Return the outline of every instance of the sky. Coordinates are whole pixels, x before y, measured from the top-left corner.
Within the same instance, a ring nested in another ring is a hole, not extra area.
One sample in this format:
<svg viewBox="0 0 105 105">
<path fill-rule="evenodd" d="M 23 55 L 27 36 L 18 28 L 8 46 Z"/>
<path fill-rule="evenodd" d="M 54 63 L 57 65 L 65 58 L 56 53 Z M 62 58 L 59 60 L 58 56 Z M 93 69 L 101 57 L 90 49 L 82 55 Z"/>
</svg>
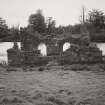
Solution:
<svg viewBox="0 0 105 105">
<path fill-rule="evenodd" d="M 28 22 L 28 19 L 31 14 L 36 13 L 36 10 L 41 9 L 43 10 L 43 15 L 46 17 L 53 17 L 54 20 L 56 20 L 57 27 L 59 25 L 67 25 L 71 24 L 72 25 L 78 23 L 79 23 L 79 18 L 81 14 L 82 6 L 85 6 L 86 9 L 85 9 L 87 13 L 90 10 L 94 9 L 94 8 L 102 10 L 105 12 L 105 0 L 0 0 L 0 17 L 1 17 L 6 20 L 7 23 L 10 27 L 19 25 L 20 26 L 25 27 L 23 26 L 27 26 Z"/>
</svg>

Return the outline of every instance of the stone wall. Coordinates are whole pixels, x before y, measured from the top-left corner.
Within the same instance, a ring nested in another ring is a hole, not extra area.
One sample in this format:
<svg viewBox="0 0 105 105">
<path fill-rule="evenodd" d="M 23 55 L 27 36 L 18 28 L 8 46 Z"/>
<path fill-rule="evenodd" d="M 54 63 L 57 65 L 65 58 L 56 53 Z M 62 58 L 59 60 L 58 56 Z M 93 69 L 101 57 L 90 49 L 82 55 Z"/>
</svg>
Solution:
<svg viewBox="0 0 105 105">
<path fill-rule="evenodd" d="M 89 46 L 85 46 L 71 45 L 70 49 L 66 50 L 68 51 L 63 52 L 59 58 L 59 62 L 62 64 L 66 64 L 77 63 L 91 63 L 102 62 L 102 51 L 101 51 L 96 47 Z"/>
<path fill-rule="evenodd" d="M 8 61 L 9 65 L 24 65 L 29 66 L 46 65 L 49 61 L 53 61 L 54 60 L 61 64 L 65 64 L 80 63 L 91 63 L 102 62 L 102 52 L 97 48 L 95 44 L 92 44 L 89 35 L 89 33 L 87 32 L 85 33 L 84 31 L 79 35 L 72 35 L 71 37 L 63 38 L 65 39 L 60 39 L 49 37 L 46 38 L 48 39 L 43 40 L 33 36 L 26 35 L 25 39 L 23 39 L 21 43 L 22 45 L 22 46 L 21 50 L 19 50 L 17 45 L 15 42 L 13 48 L 9 49 L 8 50 Z M 38 45 L 41 41 L 45 41 L 45 42 L 47 46 L 47 56 L 44 57 L 40 56 L 40 53 L 37 47 L 38 47 Z M 64 52 L 63 51 L 63 44 L 66 42 L 70 42 L 71 40 L 71 45 L 69 49 Z M 83 29 L 85 30 L 87 29 Z"/>
<path fill-rule="evenodd" d="M 15 65 L 16 66 L 17 64 L 17 66 L 21 65 L 22 60 L 23 62 L 23 57 L 20 50 L 17 50 L 12 48 L 7 51 L 8 55 L 8 65 L 12 66 Z"/>
<path fill-rule="evenodd" d="M 28 50 L 24 51 L 26 50 L 21 50 L 17 48 L 13 48 L 15 47 L 12 48 L 7 50 L 8 56 L 8 65 L 11 66 L 38 66 L 45 65 L 50 61 L 53 59 L 53 58 L 49 56 L 45 57 L 40 56 L 40 51 L 38 50 L 26 51 Z"/>
</svg>

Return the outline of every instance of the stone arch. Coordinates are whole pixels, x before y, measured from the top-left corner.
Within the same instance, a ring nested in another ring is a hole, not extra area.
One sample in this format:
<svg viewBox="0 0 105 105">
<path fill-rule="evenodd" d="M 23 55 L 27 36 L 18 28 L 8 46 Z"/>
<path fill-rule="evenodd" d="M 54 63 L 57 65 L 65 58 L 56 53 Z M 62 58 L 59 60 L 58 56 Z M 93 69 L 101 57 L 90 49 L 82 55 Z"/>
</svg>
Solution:
<svg viewBox="0 0 105 105">
<path fill-rule="evenodd" d="M 40 50 L 40 54 L 43 56 L 47 56 L 47 48 L 46 44 L 42 42 L 42 44 L 41 42 L 38 46 L 38 50 Z"/>
<path fill-rule="evenodd" d="M 64 42 L 63 45 L 63 52 L 64 52 L 69 49 L 71 45 L 70 42 Z"/>
</svg>

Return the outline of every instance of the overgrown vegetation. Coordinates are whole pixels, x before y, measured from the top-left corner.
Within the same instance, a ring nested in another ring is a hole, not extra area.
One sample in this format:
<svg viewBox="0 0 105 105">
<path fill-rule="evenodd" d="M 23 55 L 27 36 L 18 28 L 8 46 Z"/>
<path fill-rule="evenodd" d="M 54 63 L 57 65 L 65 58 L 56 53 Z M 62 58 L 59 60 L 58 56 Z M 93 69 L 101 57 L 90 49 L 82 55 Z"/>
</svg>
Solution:
<svg viewBox="0 0 105 105">
<path fill-rule="evenodd" d="M 82 23 L 81 22 L 77 24 L 73 25 L 61 26 L 56 27 L 56 21 L 51 17 L 49 17 L 46 19 L 42 12 L 42 10 L 36 10 L 38 11 L 34 14 L 31 14 L 29 17 L 28 23 L 27 27 L 23 28 L 24 27 L 18 28 L 20 27 L 15 27 L 9 28 L 4 19 L 0 18 L 0 39 L 4 39 L 4 41 L 16 41 L 14 40 L 19 41 L 21 38 L 22 35 L 23 37 L 28 30 L 28 33 L 33 33 L 37 32 L 41 34 L 42 35 L 59 35 L 65 33 L 75 34 L 79 34 L 81 33 L 80 28 Z M 84 23 L 87 27 L 88 31 L 89 31 L 90 35 L 92 41 L 105 42 L 105 15 L 103 11 L 96 9 L 94 9 L 88 12 L 87 17 L 84 22 Z"/>
</svg>

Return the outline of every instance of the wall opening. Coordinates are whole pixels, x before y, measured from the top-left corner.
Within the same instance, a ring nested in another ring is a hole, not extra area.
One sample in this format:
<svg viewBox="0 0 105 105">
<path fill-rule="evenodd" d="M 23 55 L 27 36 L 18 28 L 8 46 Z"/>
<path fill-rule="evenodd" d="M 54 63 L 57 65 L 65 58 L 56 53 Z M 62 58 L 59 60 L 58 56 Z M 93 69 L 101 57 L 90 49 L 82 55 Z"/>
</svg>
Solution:
<svg viewBox="0 0 105 105">
<path fill-rule="evenodd" d="M 46 44 L 42 43 L 41 42 L 38 46 L 38 50 L 40 50 L 40 54 L 43 56 L 47 56 L 47 48 Z"/>
<path fill-rule="evenodd" d="M 64 52 L 70 48 L 70 43 L 69 42 L 65 42 L 63 45 L 63 52 Z"/>
<path fill-rule="evenodd" d="M 96 43 L 97 47 L 102 51 L 102 55 L 105 56 L 105 43 Z"/>
</svg>

